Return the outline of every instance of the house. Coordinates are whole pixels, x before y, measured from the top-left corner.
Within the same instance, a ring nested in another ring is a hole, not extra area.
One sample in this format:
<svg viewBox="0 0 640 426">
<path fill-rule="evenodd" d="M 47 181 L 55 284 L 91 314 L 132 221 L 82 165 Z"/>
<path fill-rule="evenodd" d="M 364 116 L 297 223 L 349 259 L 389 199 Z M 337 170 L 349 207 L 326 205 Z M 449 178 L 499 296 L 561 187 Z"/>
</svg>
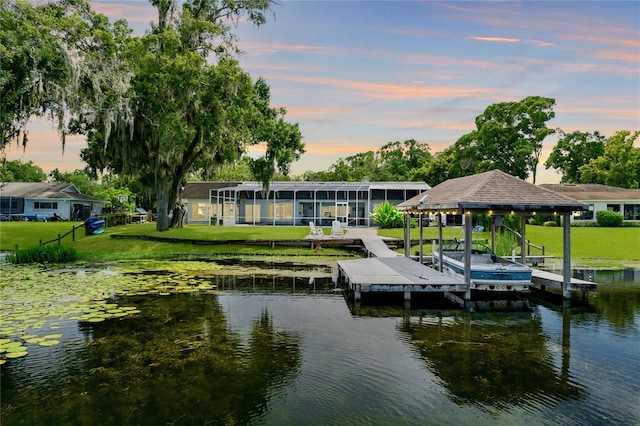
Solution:
<svg viewBox="0 0 640 426">
<path fill-rule="evenodd" d="M 258 182 L 199 182 L 187 183 L 183 191 L 182 196 L 187 205 L 188 220 L 192 223 L 205 223 L 227 225 L 273 225 L 306 226 L 311 222 L 321 226 L 330 226 L 334 220 L 340 221 L 345 226 L 373 226 L 373 220 L 369 215 L 378 206 L 387 201 L 393 204 L 398 204 L 430 188 L 425 182 L 371 182 L 364 180 L 359 182 L 270 182 L 268 194 L 263 189 L 263 185 Z"/>
<path fill-rule="evenodd" d="M 572 217 L 572 221 L 595 221 L 597 212 L 601 210 L 610 210 L 622 214 L 625 221 L 640 221 L 640 190 L 632 189 L 627 189 L 597 184 L 543 184 L 539 186 L 552 190 L 579 201 L 589 206 L 589 210 L 574 213 Z"/>
<path fill-rule="evenodd" d="M 19 182 L 0 183 L 0 213 L 4 219 L 48 220 L 56 215 L 65 220 L 83 220 L 90 216 L 92 212 L 101 212 L 105 201 L 98 198 L 80 193 L 75 185 L 67 183 Z"/>
</svg>

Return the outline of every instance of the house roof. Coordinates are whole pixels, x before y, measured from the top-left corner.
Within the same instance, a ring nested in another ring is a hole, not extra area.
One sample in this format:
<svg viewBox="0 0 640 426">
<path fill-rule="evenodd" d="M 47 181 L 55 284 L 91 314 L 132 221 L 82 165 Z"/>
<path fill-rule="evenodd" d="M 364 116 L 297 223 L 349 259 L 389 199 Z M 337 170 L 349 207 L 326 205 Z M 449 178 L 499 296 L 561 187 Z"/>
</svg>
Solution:
<svg viewBox="0 0 640 426">
<path fill-rule="evenodd" d="M 628 200 L 640 200 L 640 190 L 634 189 L 629 189 L 597 184 L 543 184 L 539 186 L 564 194 L 569 197 L 583 202 L 600 200 L 605 201 L 611 201 L 615 200 L 619 201 Z"/>
<path fill-rule="evenodd" d="M 203 182 L 188 182 L 185 186 L 182 192 L 182 198 L 187 200 L 192 199 L 199 199 L 208 200 L 210 195 L 210 190 L 237 186 L 240 182 L 222 182 L 218 181 L 214 182 L 210 181 L 205 181 Z"/>
<path fill-rule="evenodd" d="M 489 210 L 496 212 L 569 212 L 588 209 L 586 205 L 562 194 L 542 187 L 533 185 L 499 170 L 494 170 L 480 174 L 448 180 L 398 205 L 399 210 L 410 211 L 451 211 L 460 210 L 480 212 L 485 212 Z"/>
<path fill-rule="evenodd" d="M 5 197 L 11 197 L 31 199 L 50 199 L 77 200 L 89 202 L 96 202 L 105 203 L 105 201 L 95 197 L 80 193 L 74 184 L 66 183 L 25 182 L 24 182 L 7 182 L 0 185 L 0 196 Z"/>
</svg>

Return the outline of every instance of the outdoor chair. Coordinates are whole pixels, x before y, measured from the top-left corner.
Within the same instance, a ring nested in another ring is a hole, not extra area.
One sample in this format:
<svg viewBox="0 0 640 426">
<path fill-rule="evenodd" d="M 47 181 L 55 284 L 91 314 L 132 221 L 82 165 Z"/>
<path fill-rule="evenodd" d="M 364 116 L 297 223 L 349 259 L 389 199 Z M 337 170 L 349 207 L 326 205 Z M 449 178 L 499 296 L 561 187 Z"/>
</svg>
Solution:
<svg viewBox="0 0 640 426">
<path fill-rule="evenodd" d="M 332 224 L 332 237 L 336 237 L 343 238 L 344 234 L 341 225 L 342 224 L 338 221 L 333 221 Z"/>
<path fill-rule="evenodd" d="M 314 222 L 309 222 L 310 231 L 310 235 L 313 236 L 323 236 L 324 234 L 322 228 L 318 227 L 315 226 Z"/>
</svg>

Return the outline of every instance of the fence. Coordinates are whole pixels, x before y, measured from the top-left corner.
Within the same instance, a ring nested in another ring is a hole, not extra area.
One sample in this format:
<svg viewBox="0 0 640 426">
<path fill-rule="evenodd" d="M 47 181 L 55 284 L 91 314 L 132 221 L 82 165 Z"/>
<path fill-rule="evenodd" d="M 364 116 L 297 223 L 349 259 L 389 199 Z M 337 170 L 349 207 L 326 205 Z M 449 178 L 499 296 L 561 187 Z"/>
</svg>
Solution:
<svg viewBox="0 0 640 426">
<path fill-rule="evenodd" d="M 61 245 L 61 240 L 69 235 L 73 236 L 72 237 L 72 241 L 75 242 L 75 233 L 76 229 L 84 228 L 84 223 L 76 226 L 74 225 L 71 230 L 64 234 L 58 234 L 57 238 L 51 239 L 53 240 L 45 241 L 39 240 L 39 244 L 40 246 L 48 244 L 54 242 L 58 241 L 58 245 Z"/>
</svg>

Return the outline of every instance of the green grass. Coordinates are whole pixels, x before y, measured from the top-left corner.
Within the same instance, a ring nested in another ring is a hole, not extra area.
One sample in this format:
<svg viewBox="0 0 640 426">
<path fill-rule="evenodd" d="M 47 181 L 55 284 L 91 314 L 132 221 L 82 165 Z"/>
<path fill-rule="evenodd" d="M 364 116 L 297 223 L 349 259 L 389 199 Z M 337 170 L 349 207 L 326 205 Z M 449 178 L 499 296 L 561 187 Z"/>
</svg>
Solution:
<svg viewBox="0 0 640 426">
<path fill-rule="evenodd" d="M 113 239 L 110 234 L 155 236 L 180 239 L 217 240 L 227 241 L 242 240 L 302 240 L 309 232 L 308 227 L 237 226 L 233 227 L 198 225 L 190 225 L 180 229 L 171 229 L 165 232 L 156 232 L 155 223 L 145 223 L 120 226 L 108 228 L 103 234 L 86 236 L 83 229 L 76 230 L 76 242 L 72 242 L 71 235 L 62 240 L 62 246 L 75 248 L 81 259 L 107 260 L 149 258 L 163 258 L 178 255 L 212 256 L 229 254 L 251 256 L 260 255 L 271 256 L 318 255 L 342 255 L 346 256 L 350 253 L 342 249 L 325 247 L 313 250 L 308 247 L 289 247 L 277 246 L 273 249 L 269 246 L 241 244 L 201 245 L 186 243 L 161 242 L 130 239 Z M 17 245 L 22 248 L 38 245 L 40 240 L 47 241 L 71 230 L 74 222 L 0 222 L 0 251 L 13 251 Z M 326 234 L 331 229 L 325 229 Z"/>
<path fill-rule="evenodd" d="M 120 226 L 109 228 L 103 234 L 85 237 L 83 228 L 76 231 L 76 242 L 72 243 L 70 236 L 63 240 L 63 245 L 75 248 L 81 258 L 109 260 L 124 258 L 161 258 L 177 254 L 212 255 L 233 253 L 239 255 L 319 255 L 348 255 L 345 250 L 330 248 L 315 250 L 305 247 L 271 247 L 243 244 L 195 245 L 184 243 L 171 243 L 137 240 L 126 240 L 110 238 L 110 234 L 133 235 L 145 235 L 184 239 L 225 240 L 272 240 L 303 239 L 309 232 L 308 227 L 232 226 L 189 225 L 181 229 L 172 229 L 162 233 L 155 231 L 155 223 Z M 640 260 L 640 227 L 609 228 L 589 227 L 571 227 L 572 259 L 602 259 L 613 265 L 617 262 L 637 264 Z M 21 248 L 38 245 L 39 240 L 49 240 L 69 231 L 74 222 L 0 222 L 0 251 L 14 251 L 17 244 Z M 562 227 L 528 226 L 526 237 L 534 244 L 544 246 L 546 255 L 562 256 Z M 445 239 L 460 238 L 464 236 L 460 227 L 445 227 L 442 234 Z M 380 235 L 403 239 L 403 229 L 379 230 Z M 438 238 L 438 227 L 426 227 L 423 232 L 425 239 Z M 490 239 L 490 232 L 474 234 L 474 239 Z M 419 231 L 416 227 L 412 232 L 412 239 L 419 239 Z M 430 253 L 430 247 L 425 247 L 425 253 Z M 328 235 L 331 229 L 324 229 Z"/>
<path fill-rule="evenodd" d="M 577 259 L 607 259 L 640 261 L 640 227 L 601 228 L 597 227 L 571 227 L 571 257 Z M 526 238 L 533 244 L 545 247 L 545 254 L 560 257 L 563 252 L 563 229 L 559 227 L 550 227 L 527 225 Z M 443 239 L 463 238 L 464 234 L 460 227 L 443 227 Z M 379 234 L 396 238 L 403 238 L 403 229 L 398 229 L 379 230 Z M 438 227 L 427 227 L 423 232 L 425 239 L 438 238 Z M 491 236 L 490 232 L 475 233 L 473 238 L 490 240 Z M 411 230 L 411 239 L 419 239 L 419 229 L 415 228 Z M 431 253 L 431 247 L 424 247 L 425 253 Z M 532 254 L 539 254 L 539 251 L 532 249 Z"/>
</svg>

